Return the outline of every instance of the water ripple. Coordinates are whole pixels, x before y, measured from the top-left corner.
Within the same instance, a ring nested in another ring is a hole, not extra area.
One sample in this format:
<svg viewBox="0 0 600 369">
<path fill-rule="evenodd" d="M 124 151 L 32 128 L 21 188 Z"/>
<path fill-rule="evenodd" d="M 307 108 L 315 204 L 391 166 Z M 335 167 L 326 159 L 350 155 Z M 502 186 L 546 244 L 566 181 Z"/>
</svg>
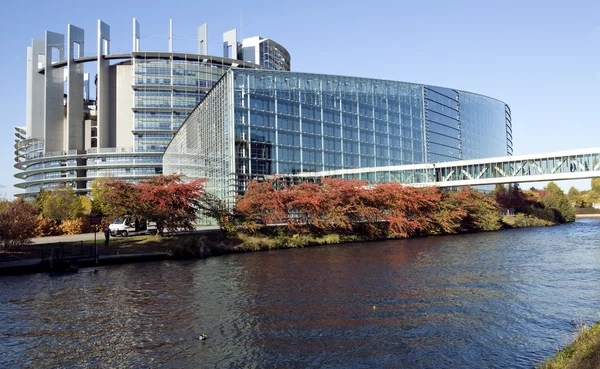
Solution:
<svg viewBox="0 0 600 369">
<path fill-rule="evenodd" d="M 97 268 L 97 274 L 90 269 L 74 275 L 52 276 L 40 275 L 0 278 L 0 367 L 31 368 L 45 367 L 68 368 L 194 367 L 213 368 L 389 368 L 530 368 L 569 340 L 580 324 L 597 320 L 600 297 L 600 220 L 586 220 L 563 226 L 412 240 L 370 243 L 226 256 L 199 261 L 164 262 Z M 205 342 L 197 340 L 201 332 L 210 336 Z"/>
</svg>

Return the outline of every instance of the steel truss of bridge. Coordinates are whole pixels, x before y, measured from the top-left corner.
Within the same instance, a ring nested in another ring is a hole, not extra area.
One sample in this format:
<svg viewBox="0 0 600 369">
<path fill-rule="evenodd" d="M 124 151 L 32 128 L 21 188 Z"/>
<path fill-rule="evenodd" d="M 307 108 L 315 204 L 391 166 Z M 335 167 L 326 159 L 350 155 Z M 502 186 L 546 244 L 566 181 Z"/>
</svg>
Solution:
<svg viewBox="0 0 600 369">
<path fill-rule="evenodd" d="M 450 187 L 488 185 L 514 183 L 552 181 L 582 179 L 600 177 L 600 148 L 594 148 L 537 154 L 500 157 L 437 163 L 433 164 L 421 164 L 334 170 L 317 172 L 307 172 L 282 176 L 296 181 L 300 181 L 323 177 L 341 177 L 347 179 L 359 179 L 364 180 L 371 184 L 385 182 L 395 182 L 418 187 L 431 186 Z"/>
</svg>

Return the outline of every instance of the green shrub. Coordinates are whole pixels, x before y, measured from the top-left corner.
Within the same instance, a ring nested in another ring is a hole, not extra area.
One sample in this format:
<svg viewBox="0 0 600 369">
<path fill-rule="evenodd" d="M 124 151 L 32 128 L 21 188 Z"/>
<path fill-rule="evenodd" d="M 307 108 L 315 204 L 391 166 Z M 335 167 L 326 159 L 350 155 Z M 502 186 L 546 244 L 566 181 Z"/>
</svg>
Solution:
<svg viewBox="0 0 600 369">
<path fill-rule="evenodd" d="M 239 237 L 241 239 L 242 243 L 234 248 L 237 250 L 244 251 L 252 251 L 271 250 L 276 248 L 278 244 L 276 239 L 258 235 L 252 235 L 240 234 Z"/>
<path fill-rule="evenodd" d="M 519 213 L 514 216 L 506 216 L 502 218 L 502 221 L 507 227 L 512 228 L 537 227 L 544 226 L 551 226 L 555 224 L 555 223 L 529 215 Z"/>
<path fill-rule="evenodd" d="M 206 257 L 210 255 L 210 248 L 206 244 L 206 240 L 204 237 L 196 235 L 190 235 L 186 236 L 180 237 L 172 241 L 171 245 L 167 249 L 167 254 L 172 257 L 177 258 L 190 258 L 188 257 L 201 258 Z"/>
</svg>

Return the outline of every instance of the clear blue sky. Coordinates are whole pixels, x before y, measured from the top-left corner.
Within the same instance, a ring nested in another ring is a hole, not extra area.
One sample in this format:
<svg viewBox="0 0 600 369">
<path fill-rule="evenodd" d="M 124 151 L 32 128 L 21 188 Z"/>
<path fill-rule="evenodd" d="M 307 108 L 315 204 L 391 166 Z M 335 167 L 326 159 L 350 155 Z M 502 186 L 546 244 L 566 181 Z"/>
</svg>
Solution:
<svg viewBox="0 0 600 369">
<path fill-rule="evenodd" d="M 221 55 L 222 32 L 238 27 L 238 38 L 260 35 L 271 38 L 285 46 L 292 54 L 292 70 L 297 71 L 356 76 L 422 83 L 455 88 L 491 96 L 509 104 L 513 114 L 514 155 L 600 146 L 600 93 L 598 89 L 600 61 L 600 1 L 424 1 L 313 1 L 178 1 L 154 3 L 150 1 L 63 1 L 55 2 L 35 0 L 4 5 L 0 16 L 0 33 L 3 49 L 0 65 L 2 126 L 0 164 L 0 193 L 8 197 L 16 192 L 13 162 L 13 126 L 25 126 L 26 48 L 33 38 L 44 39 L 44 30 L 65 33 L 68 23 L 86 29 L 86 55 L 96 50 L 97 19 L 101 19 L 111 26 L 111 47 L 113 52 L 131 51 L 132 18 L 136 17 L 141 24 L 141 50 L 168 50 L 169 18 L 174 20 L 174 51 L 196 52 L 197 27 L 206 22 L 209 30 L 209 54 Z M 588 190 L 590 181 L 558 183 L 565 189 L 572 185 Z"/>
</svg>

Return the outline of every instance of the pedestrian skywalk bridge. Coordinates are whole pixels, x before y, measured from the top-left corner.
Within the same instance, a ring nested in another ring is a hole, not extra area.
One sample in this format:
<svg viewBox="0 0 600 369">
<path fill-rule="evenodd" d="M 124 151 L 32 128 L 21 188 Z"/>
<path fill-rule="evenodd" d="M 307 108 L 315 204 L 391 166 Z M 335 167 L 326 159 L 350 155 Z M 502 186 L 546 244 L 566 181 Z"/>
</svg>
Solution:
<svg viewBox="0 0 600 369">
<path fill-rule="evenodd" d="M 371 184 L 391 181 L 418 187 L 431 186 L 448 187 L 485 185 L 532 182 L 583 179 L 600 177 L 600 148 L 585 149 L 538 154 L 455 161 L 430 164 L 422 164 L 352 169 L 345 169 L 287 175 L 283 177 L 297 181 L 308 180 L 312 178 L 329 177 L 341 177 L 347 179 L 359 179 L 364 180 Z"/>
</svg>

